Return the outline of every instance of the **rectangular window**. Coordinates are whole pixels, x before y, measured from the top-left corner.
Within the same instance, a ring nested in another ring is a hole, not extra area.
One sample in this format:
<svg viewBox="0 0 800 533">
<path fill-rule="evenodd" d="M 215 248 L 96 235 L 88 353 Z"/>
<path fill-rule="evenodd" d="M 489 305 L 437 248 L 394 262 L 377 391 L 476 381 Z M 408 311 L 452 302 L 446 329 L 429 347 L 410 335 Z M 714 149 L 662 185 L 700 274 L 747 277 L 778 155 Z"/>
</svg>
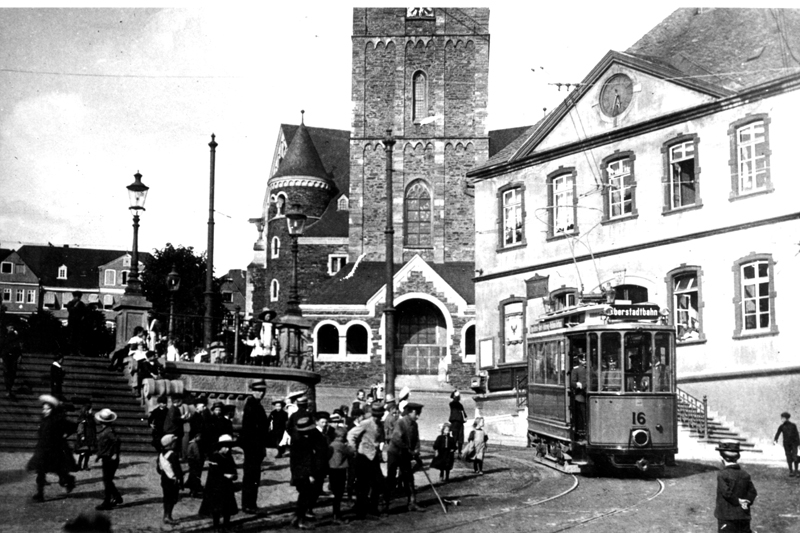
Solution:
<svg viewBox="0 0 800 533">
<path fill-rule="evenodd" d="M 20 289 L 17 289 L 15 302 L 18 303 L 23 303 L 24 301 L 24 290 Z"/>
<path fill-rule="evenodd" d="M 36 291 L 34 290 L 27 290 L 26 296 L 26 303 L 31 304 L 37 303 L 36 302 Z"/>
<path fill-rule="evenodd" d="M 5 302 L 11 302 L 12 296 L 12 290 L 4 287 L 3 292 L 2 301 Z"/>
<path fill-rule="evenodd" d="M 334 275 L 340 271 L 345 265 L 347 261 L 347 255 L 338 255 L 332 254 L 328 256 L 328 275 Z"/>
<path fill-rule="evenodd" d="M 742 292 L 742 307 L 743 327 L 744 331 L 753 332 L 762 330 L 769 331 L 770 327 L 770 313 L 771 301 L 769 287 L 770 283 L 769 264 L 765 261 L 759 261 L 741 266 Z"/>
<path fill-rule="evenodd" d="M 522 202 L 522 188 L 514 188 L 503 192 L 502 200 L 503 218 L 503 246 L 506 247 L 522 243 L 524 234 L 523 229 Z"/>
<path fill-rule="evenodd" d="M 524 304 L 521 300 L 502 305 L 502 311 L 504 347 L 503 362 L 507 363 L 524 361 Z"/>
<path fill-rule="evenodd" d="M 27 270 L 25 264 L 16 264 L 15 267 L 15 272 L 18 274 L 25 274 Z"/>
<path fill-rule="evenodd" d="M 0 264 L 0 273 L 5 274 L 12 274 L 14 265 L 10 262 L 3 262 L 1 263 Z"/>
<path fill-rule="evenodd" d="M 671 146 L 669 150 L 669 187 L 670 209 L 678 209 L 694 205 L 696 201 L 695 149 L 694 141 L 690 140 Z"/>
<path fill-rule="evenodd" d="M 116 285 L 116 271 L 112 269 L 106 269 L 105 271 L 105 275 L 104 284 L 107 286 L 112 286 Z"/>
<path fill-rule="evenodd" d="M 57 279 L 67 279 L 67 267 L 62 265 L 58 270 Z"/>
<path fill-rule="evenodd" d="M 554 236 L 572 233 L 575 228 L 574 181 L 574 176 L 571 174 L 556 177 L 552 179 L 553 197 L 552 211 L 553 231 Z"/>
<path fill-rule="evenodd" d="M 745 194 L 762 190 L 768 186 L 767 173 L 766 140 L 764 121 L 757 121 L 737 129 L 736 134 L 739 180 L 739 194 Z"/>
<path fill-rule="evenodd" d="M 221 297 L 223 303 L 232 303 L 233 301 L 233 293 L 231 292 L 222 292 Z"/>
<path fill-rule="evenodd" d="M 699 293 L 696 273 L 692 272 L 682 275 L 678 275 L 673 278 L 673 298 L 674 322 L 677 329 L 678 341 L 697 340 L 700 336 L 701 326 L 699 318 Z"/>
<path fill-rule="evenodd" d="M 608 204 L 609 208 L 608 215 L 609 219 L 621 218 L 633 214 L 634 210 L 633 196 L 634 186 L 634 182 L 632 168 L 632 162 L 630 158 L 624 158 L 612 162 L 607 165 L 606 169 L 608 176 Z"/>
<path fill-rule="evenodd" d="M 128 279 L 129 271 L 122 271 L 120 272 L 121 276 L 121 284 L 123 285 L 127 285 Z"/>
</svg>

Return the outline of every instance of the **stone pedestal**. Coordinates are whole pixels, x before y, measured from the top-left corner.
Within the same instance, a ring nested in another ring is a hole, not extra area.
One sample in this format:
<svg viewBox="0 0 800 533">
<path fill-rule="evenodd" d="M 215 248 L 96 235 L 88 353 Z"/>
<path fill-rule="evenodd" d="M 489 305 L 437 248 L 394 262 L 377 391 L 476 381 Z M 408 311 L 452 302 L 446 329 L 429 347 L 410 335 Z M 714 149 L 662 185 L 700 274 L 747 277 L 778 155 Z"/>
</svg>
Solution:
<svg viewBox="0 0 800 533">
<path fill-rule="evenodd" d="M 152 304 L 142 295 L 123 295 L 118 305 L 113 308 L 116 313 L 116 340 L 115 347 L 118 349 L 125 345 L 133 335 L 134 327 L 141 326 L 147 329 L 148 311 L 152 308 Z"/>
</svg>

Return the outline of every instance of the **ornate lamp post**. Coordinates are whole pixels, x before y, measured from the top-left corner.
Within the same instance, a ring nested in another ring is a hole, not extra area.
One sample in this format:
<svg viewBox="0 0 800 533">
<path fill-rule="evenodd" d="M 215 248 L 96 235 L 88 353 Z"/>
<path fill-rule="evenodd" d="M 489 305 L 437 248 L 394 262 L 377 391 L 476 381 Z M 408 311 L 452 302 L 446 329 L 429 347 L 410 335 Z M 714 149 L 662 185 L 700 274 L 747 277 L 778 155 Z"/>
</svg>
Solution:
<svg viewBox="0 0 800 533">
<path fill-rule="evenodd" d="M 141 182 L 142 175 L 138 172 L 134 175 L 135 181 L 127 187 L 129 195 L 130 205 L 129 209 L 133 215 L 133 230 L 132 262 L 131 269 L 125 291 L 125 295 L 141 295 L 142 293 L 138 269 L 138 240 L 139 218 L 139 212 L 145 210 L 144 206 L 149 188 Z"/>
<path fill-rule="evenodd" d="M 181 279 L 175 268 L 175 264 L 173 263 L 171 272 L 167 276 L 167 284 L 170 295 L 170 311 L 168 333 L 170 340 L 173 336 L 174 328 L 174 297 L 180 286 Z"/>
<path fill-rule="evenodd" d="M 385 352 L 386 384 L 385 393 L 395 395 L 396 368 L 395 361 L 395 321 L 394 290 L 393 280 L 394 276 L 394 237 L 393 214 L 393 168 L 392 163 L 394 146 L 396 141 L 392 135 L 392 130 L 388 129 L 383 141 L 385 153 L 386 213 L 385 244 L 385 270 L 386 288 L 384 313 L 385 321 L 385 338 L 384 342 Z"/>
</svg>

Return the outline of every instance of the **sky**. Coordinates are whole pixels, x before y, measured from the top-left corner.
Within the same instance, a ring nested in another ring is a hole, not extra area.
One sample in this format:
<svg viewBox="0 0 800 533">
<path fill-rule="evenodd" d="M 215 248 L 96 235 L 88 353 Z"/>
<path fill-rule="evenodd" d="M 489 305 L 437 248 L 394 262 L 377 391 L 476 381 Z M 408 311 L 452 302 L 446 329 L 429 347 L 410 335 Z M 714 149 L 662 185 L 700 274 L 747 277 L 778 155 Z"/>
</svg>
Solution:
<svg viewBox="0 0 800 533">
<path fill-rule="evenodd" d="M 170 243 L 205 251 L 207 239 L 211 133 L 216 134 L 214 263 L 217 275 L 250 264 L 258 231 L 247 220 L 260 215 L 280 123 L 299 124 L 302 109 L 308 126 L 341 129 L 350 128 L 352 8 L 364 3 L 307 1 L 272 3 L 199 3 L 160 9 L 99 7 L 78 9 L 0 8 L 0 246 L 13 249 L 27 243 L 122 249 L 131 248 L 132 230 L 127 191 L 137 171 L 150 189 L 139 229 L 139 251 L 159 249 Z M 540 2 L 439 2 L 439 7 L 490 7 L 489 130 L 534 124 L 568 94 L 552 83 L 579 83 L 608 50 L 625 50 L 679 6 L 672 0 L 655 4 Z M 369 6 L 386 7 L 398 4 L 374 1 Z"/>
</svg>

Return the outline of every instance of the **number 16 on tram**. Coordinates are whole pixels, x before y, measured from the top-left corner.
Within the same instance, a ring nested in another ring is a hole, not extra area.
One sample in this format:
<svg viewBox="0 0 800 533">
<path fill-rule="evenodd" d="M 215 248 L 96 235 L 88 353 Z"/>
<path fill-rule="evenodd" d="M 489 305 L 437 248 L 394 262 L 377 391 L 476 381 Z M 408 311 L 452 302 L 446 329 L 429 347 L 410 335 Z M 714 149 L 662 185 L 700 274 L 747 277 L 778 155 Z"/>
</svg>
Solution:
<svg viewBox="0 0 800 533">
<path fill-rule="evenodd" d="M 637 468 L 642 471 L 671 464 L 677 451 L 677 399 L 675 391 L 675 330 L 663 322 L 665 317 L 654 304 L 617 305 L 595 304 L 571 308 L 548 315 L 532 326 L 528 339 L 528 440 L 536 449 L 537 457 L 580 466 L 603 464 L 618 468 Z"/>
</svg>

